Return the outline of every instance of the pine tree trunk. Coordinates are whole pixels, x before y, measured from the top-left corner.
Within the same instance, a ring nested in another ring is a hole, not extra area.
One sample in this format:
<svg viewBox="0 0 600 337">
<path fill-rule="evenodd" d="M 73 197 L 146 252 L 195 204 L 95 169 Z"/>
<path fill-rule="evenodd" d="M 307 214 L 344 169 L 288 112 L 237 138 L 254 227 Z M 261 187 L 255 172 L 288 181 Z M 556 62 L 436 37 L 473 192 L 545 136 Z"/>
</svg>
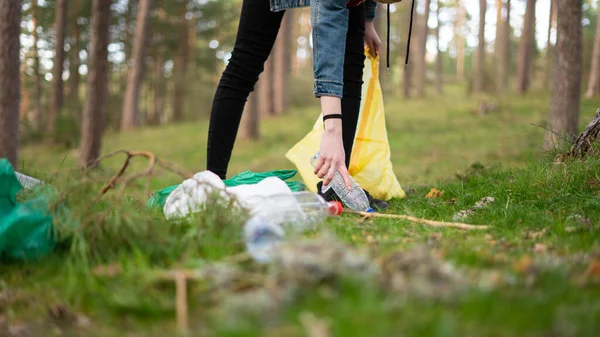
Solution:
<svg viewBox="0 0 600 337">
<path fill-rule="evenodd" d="M 35 131 L 40 130 L 42 124 L 41 115 L 41 94 L 42 96 L 41 85 L 40 62 L 38 47 L 37 46 L 39 39 L 37 31 L 38 27 L 38 9 L 37 0 L 33 0 L 32 3 L 31 11 L 33 27 L 33 74 L 34 78 L 33 99 L 34 105 L 31 117 L 31 122 Z"/>
<path fill-rule="evenodd" d="M 443 95 L 443 69 L 442 54 L 440 48 L 440 18 L 441 4 L 441 0 L 437 0 L 437 7 L 436 16 L 437 20 L 436 35 L 436 46 L 437 50 L 436 61 L 436 90 L 439 95 Z"/>
<path fill-rule="evenodd" d="M 273 72 L 274 68 L 273 61 L 273 56 L 272 54 L 265 63 L 264 67 L 264 71 L 260 74 L 258 83 L 257 84 L 258 89 L 257 90 L 258 109 L 261 117 L 268 117 L 272 116 L 274 111 L 273 106 Z"/>
<path fill-rule="evenodd" d="M 506 0 L 506 4 L 505 9 L 506 13 L 506 17 L 502 34 L 502 59 L 500 63 L 500 72 L 499 76 L 500 80 L 500 88 L 502 92 L 506 92 L 509 87 L 511 64 L 511 53 L 512 47 L 510 42 L 511 40 L 510 12 L 511 10 L 511 0 Z"/>
<path fill-rule="evenodd" d="M 0 112 L 0 158 L 5 158 L 15 167 L 17 166 L 19 143 L 19 112 L 20 90 L 20 61 L 19 57 L 20 45 L 21 1 L 17 0 L 0 2 Z"/>
<path fill-rule="evenodd" d="M 152 118 L 150 121 L 152 125 L 158 125 L 161 123 L 162 117 L 164 113 L 165 93 L 166 90 L 165 85 L 165 79 L 163 74 L 164 70 L 164 59 L 162 55 L 157 55 L 155 61 L 154 88 L 154 99 L 153 106 L 154 106 Z"/>
<path fill-rule="evenodd" d="M 596 30 L 595 34 L 593 50 L 592 55 L 591 70 L 589 76 L 589 80 L 587 90 L 585 96 L 589 98 L 600 95 L 600 20 L 597 20 Z"/>
<path fill-rule="evenodd" d="M 503 0 L 496 0 L 496 34 L 494 51 L 495 63 L 495 68 L 497 72 L 497 80 L 496 84 L 499 91 L 501 91 L 502 85 L 501 81 L 502 79 L 502 66 L 504 54 L 503 50 L 504 48 L 504 43 L 503 39 L 504 33 L 504 24 L 502 12 L 503 12 L 504 6 Z"/>
<path fill-rule="evenodd" d="M 273 113 L 276 115 L 282 114 L 286 109 L 286 97 L 288 90 L 288 84 L 289 72 L 288 67 L 290 62 L 289 55 L 289 42 L 291 38 L 291 17 L 293 14 L 292 10 L 285 13 L 272 53 L 273 57 Z"/>
<path fill-rule="evenodd" d="M 385 61 L 385 55 L 386 42 L 381 35 L 382 41 L 382 45 L 379 56 L 379 81 L 384 97 L 389 90 L 389 80 L 390 76 L 386 74 L 387 69 L 387 65 Z M 383 34 L 386 32 L 387 14 L 387 5 L 378 5 L 377 8 L 378 12 L 375 18 L 374 26 L 378 34 Z"/>
<path fill-rule="evenodd" d="M 418 56 L 416 64 L 416 75 L 415 79 L 416 83 L 416 93 L 417 97 L 425 97 L 426 67 L 426 47 L 427 39 L 429 31 L 428 22 L 430 11 L 430 6 L 431 0 L 425 0 L 425 10 L 420 27 L 419 48 Z"/>
<path fill-rule="evenodd" d="M 100 155 L 102 138 L 107 107 L 108 85 L 108 75 L 109 71 L 108 56 L 109 32 L 111 13 L 110 8 L 111 4 L 111 0 L 92 0 L 91 39 L 91 47 L 89 55 L 87 82 L 87 92 L 82 121 L 80 157 L 78 159 L 79 165 L 83 167 L 93 167 L 95 162 Z"/>
<path fill-rule="evenodd" d="M 565 134 L 569 141 L 574 140 L 578 133 L 580 98 L 580 89 L 582 69 L 582 0 L 562 0 L 556 2 L 558 12 L 556 53 L 554 78 L 550 110 L 550 119 L 551 131 L 546 132 L 545 147 L 550 148 L 557 144 L 559 139 L 558 133 L 562 138 Z"/>
<path fill-rule="evenodd" d="M 180 22 L 179 51 L 175 61 L 175 78 L 173 98 L 173 106 L 174 112 L 173 117 L 174 121 L 182 121 L 183 119 L 185 107 L 185 98 L 187 82 L 187 71 L 189 56 L 189 45 L 188 38 L 189 30 L 188 23 L 185 17 L 187 12 L 187 1 L 183 1 L 181 17 L 179 18 Z"/>
<path fill-rule="evenodd" d="M 70 68 L 69 72 L 70 76 L 69 81 L 69 99 L 72 103 L 76 110 L 79 106 L 79 94 L 78 96 L 80 80 L 79 68 L 81 63 L 79 53 L 80 30 L 77 22 L 79 11 L 79 0 L 71 0 L 73 13 L 72 18 L 72 40 L 70 54 Z M 79 116 L 79 112 L 74 112 L 75 116 Z"/>
<path fill-rule="evenodd" d="M 132 53 L 130 60 L 132 66 L 128 73 L 128 79 L 122 114 L 121 126 L 121 130 L 125 131 L 134 128 L 140 124 L 140 115 L 139 106 L 140 92 L 143 81 L 144 73 L 144 62 L 146 50 L 146 42 L 148 34 L 148 30 L 150 7 L 150 0 L 140 0 L 137 13 L 135 37 L 134 37 Z"/>
<path fill-rule="evenodd" d="M 531 81 L 533 58 L 533 52 L 535 40 L 534 32 L 535 20 L 535 6 L 536 0 L 527 0 L 526 12 L 525 14 L 523 30 L 520 42 L 518 59 L 517 80 L 517 91 L 522 94 L 527 93 L 531 85 Z"/>
<path fill-rule="evenodd" d="M 50 140 L 54 138 L 55 120 L 63 105 L 63 80 L 62 76 L 64 69 L 65 52 L 64 48 L 66 31 L 67 13 L 67 6 L 68 0 L 57 0 L 56 7 L 55 32 L 55 47 L 54 45 L 55 54 L 53 60 L 52 83 L 51 97 L 49 113 L 46 128 L 46 135 Z"/>
<path fill-rule="evenodd" d="M 458 17 L 455 23 L 455 36 L 457 52 L 456 62 L 457 62 L 457 81 L 463 81 L 465 73 L 464 69 L 465 61 L 465 43 L 466 45 L 465 37 L 463 31 L 465 29 L 466 21 L 466 9 L 462 5 L 460 0 L 456 0 L 456 6 L 458 13 Z"/>
<path fill-rule="evenodd" d="M 485 68 L 485 17 L 487 9 L 487 0 L 479 0 L 479 25 L 478 44 L 476 56 L 475 69 L 474 92 L 482 92 L 484 89 L 484 82 L 485 78 L 484 74 Z"/>
<path fill-rule="evenodd" d="M 238 138 L 245 140 L 256 140 L 260 139 L 260 119 L 259 104 L 258 99 L 260 96 L 260 90 L 256 90 L 249 95 L 248 100 L 245 105 L 238 133 Z"/>
</svg>

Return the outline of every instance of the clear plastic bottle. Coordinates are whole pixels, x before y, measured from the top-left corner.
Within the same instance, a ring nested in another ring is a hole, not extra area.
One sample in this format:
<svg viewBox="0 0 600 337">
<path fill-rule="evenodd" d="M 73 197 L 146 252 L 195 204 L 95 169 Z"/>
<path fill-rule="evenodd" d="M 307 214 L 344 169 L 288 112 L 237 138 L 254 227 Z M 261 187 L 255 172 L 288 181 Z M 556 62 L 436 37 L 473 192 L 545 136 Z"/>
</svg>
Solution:
<svg viewBox="0 0 600 337">
<path fill-rule="evenodd" d="M 15 174 L 17 178 L 23 187 L 25 189 L 29 189 L 41 184 L 43 183 L 41 181 L 37 179 L 20 173 L 15 171 Z"/>
<path fill-rule="evenodd" d="M 354 179 L 350 175 L 351 188 L 347 190 L 345 182 L 340 173 L 336 171 L 330 184 L 322 187 L 322 192 L 325 192 L 331 188 L 334 190 L 337 195 L 347 207 L 357 211 L 374 212 L 370 205 L 368 198 L 364 191 Z M 315 167 L 320 154 L 318 151 L 311 159 L 311 165 Z"/>
<path fill-rule="evenodd" d="M 297 192 L 290 194 L 280 194 L 266 197 L 256 196 L 246 201 L 252 210 L 252 215 L 244 225 L 244 238 L 248 252 L 257 262 L 266 263 L 272 260 L 273 249 L 285 240 L 286 228 L 295 231 L 301 231 L 324 220 L 330 216 L 336 216 L 342 213 L 342 205 L 338 202 L 327 202 L 320 195 L 310 192 Z"/>
</svg>

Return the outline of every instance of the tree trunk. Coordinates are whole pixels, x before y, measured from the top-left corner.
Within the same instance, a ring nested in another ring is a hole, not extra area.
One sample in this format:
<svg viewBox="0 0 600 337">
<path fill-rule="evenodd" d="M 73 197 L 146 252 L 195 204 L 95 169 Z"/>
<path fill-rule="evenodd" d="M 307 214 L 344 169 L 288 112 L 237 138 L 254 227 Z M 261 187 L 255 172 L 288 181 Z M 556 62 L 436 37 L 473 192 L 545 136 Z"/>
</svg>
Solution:
<svg viewBox="0 0 600 337">
<path fill-rule="evenodd" d="M 456 69 L 458 81 L 463 81 L 465 72 L 464 70 L 465 58 L 465 37 L 463 32 L 465 28 L 466 22 L 466 10 L 462 5 L 460 0 L 456 0 L 456 8 L 458 12 L 458 16 L 454 28 L 455 32 L 456 48 L 457 55 L 456 59 L 457 65 L 457 69 Z"/>
<path fill-rule="evenodd" d="M 556 145 L 559 138 L 566 134 L 567 140 L 572 141 L 577 135 L 579 118 L 581 74 L 582 70 L 582 0 L 562 0 L 556 2 L 558 13 L 558 19 L 555 67 L 554 79 L 550 109 L 550 121 L 551 131 L 546 132 L 545 143 L 546 150 Z"/>
<path fill-rule="evenodd" d="M 68 5 L 67 7 L 68 0 L 57 0 L 56 5 L 55 34 L 55 43 L 54 47 L 55 53 L 53 61 L 52 82 L 52 86 L 50 106 L 46 129 L 46 136 L 53 140 L 54 134 L 56 117 L 62 108 L 63 102 L 63 80 L 62 76 L 64 68 L 65 51 L 64 47 L 66 31 L 67 11 Z"/>
<path fill-rule="evenodd" d="M 101 148 L 102 136 L 106 111 L 108 91 L 108 75 L 109 71 L 108 56 L 109 32 L 111 14 L 110 10 L 111 0 L 92 0 L 92 6 L 91 35 L 91 47 L 89 55 L 87 82 L 87 92 L 82 122 L 80 156 L 78 160 L 80 166 L 85 167 L 94 167 L 95 162 L 99 156 Z"/>
<path fill-rule="evenodd" d="M 495 66 L 494 67 L 497 72 L 496 84 L 499 92 L 502 90 L 502 73 L 502 66 L 504 54 L 504 43 L 503 39 L 505 26 L 504 28 L 503 12 L 504 6 L 503 0 L 496 0 L 496 35 L 494 49 Z"/>
<path fill-rule="evenodd" d="M 155 61 L 154 93 L 153 112 L 152 119 L 150 119 L 150 123 L 154 125 L 160 125 L 164 111 L 165 95 L 166 88 L 165 87 L 165 79 L 163 74 L 164 70 L 164 59 L 162 55 L 157 55 Z"/>
<path fill-rule="evenodd" d="M 131 129 L 140 124 L 140 117 L 139 106 L 140 92 L 143 81 L 144 73 L 144 62 L 146 50 L 146 44 L 148 33 L 148 28 L 151 0 L 140 0 L 137 13 L 135 37 L 134 37 L 132 53 L 130 60 L 132 66 L 128 73 L 127 89 L 126 90 L 122 114 L 121 126 L 121 130 L 125 131 Z"/>
<path fill-rule="evenodd" d="M 260 74 L 258 83 L 257 84 L 257 91 L 258 109 L 261 117 L 267 117 L 272 116 L 274 111 L 273 106 L 273 72 L 274 68 L 273 63 L 273 56 L 272 53 L 265 63 L 263 72 Z"/>
<path fill-rule="evenodd" d="M 288 68 L 290 63 L 289 51 L 289 47 L 291 36 L 291 21 L 293 13 L 291 10 L 285 13 L 272 53 L 273 59 L 273 113 L 276 115 L 282 114 L 287 109 L 286 105 L 288 88 L 289 70 Z"/>
<path fill-rule="evenodd" d="M 587 90 L 585 96 L 589 98 L 600 95 L 600 20 L 597 21 L 595 36 L 592 57 L 591 68 Z"/>
<path fill-rule="evenodd" d="M 189 30 L 188 23 L 185 17 L 187 12 L 187 0 L 182 4 L 182 12 L 179 19 L 180 21 L 179 51 L 175 61 L 175 78 L 173 98 L 173 107 L 174 111 L 173 116 L 174 121 L 179 121 L 183 120 L 185 105 L 185 98 L 187 82 L 187 71 L 189 56 L 189 43 L 188 38 Z"/>
<path fill-rule="evenodd" d="M 437 0 L 437 7 L 436 16 L 437 20 L 436 35 L 436 46 L 437 50 L 436 61 L 436 90 L 439 95 L 443 95 L 443 69 L 442 54 L 440 48 L 440 29 L 441 21 L 440 23 L 441 0 Z"/>
<path fill-rule="evenodd" d="M 33 0 L 32 3 L 31 11 L 33 27 L 33 74 L 34 78 L 33 99 L 34 105 L 31 117 L 32 126 L 36 131 L 39 130 L 42 124 L 41 115 L 41 94 L 42 96 L 41 87 L 40 61 L 37 43 L 38 45 L 39 37 L 37 32 L 38 26 L 38 10 L 37 0 Z"/>
<path fill-rule="evenodd" d="M 20 50 L 21 1 L 17 0 L 0 2 L 0 112 L 0 158 L 6 158 L 16 168 L 18 158 L 19 138 L 19 112 L 20 90 L 20 60 L 19 56 Z"/>
<path fill-rule="evenodd" d="M 386 74 L 387 69 L 387 65 L 384 59 L 385 55 L 386 42 L 382 37 L 382 45 L 379 56 L 379 80 L 381 89 L 384 95 L 389 91 L 389 82 L 390 76 Z M 386 32 L 387 27 L 386 22 L 387 9 L 387 5 L 378 5 L 377 8 L 378 13 L 375 18 L 374 26 L 378 34 L 382 34 Z"/>
<path fill-rule="evenodd" d="M 79 87 L 80 81 L 79 68 L 81 63 L 79 53 L 80 30 L 77 22 L 79 11 L 79 0 L 71 0 L 73 13 L 72 18 L 72 40 L 70 54 L 70 68 L 69 72 L 70 76 L 69 81 L 69 99 L 77 111 L 79 104 Z M 75 111 L 72 113 L 79 117 L 79 113 Z"/>
<path fill-rule="evenodd" d="M 484 90 L 485 70 L 485 17 L 487 9 L 487 0 L 479 0 L 479 32 L 478 36 L 479 38 L 476 56 L 475 68 L 474 91 L 477 92 L 481 92 Z"/>
<path fill-rule="evenodd" d="M 502 59 L 499 63 L 500 67 L 499 66 L 500 90 L 505 93 L 509 87 L 511 56 L 511 34 L 510 17 L 511 5 L 510 0 L 506 0 L 506 7 L 505 5 L 506 17 L 504 22 L 504 26 L 501 39 L 502 39 L 501 45 Z"/>
<path fill-rule="evenodd" d="M 523 29 L 520 42 L 518 59 L 517 80 L 517 91 L 522 94 L 528 92 L 531 82 L 533 56 L 533 52 L 535 40 L 534 32 L 535 18 L 535 6 L 536 0 L 527 0 L 527 3 Z"/>
<path fill-rule="evenodd" d="M 426 67 L 426 47 L 427 39 L 429 31 L 428 22 L 430 11 L 430 6 L 431 0 L 425 0 L 425 12 L 423 16 L 419 31 L 420 31 L 419 45 L 419 49 L 416 65 L 416 75 L 415 79 L 416 83 L 416 95 L 419 97 L 425 97 Z"/>
<path fill-rule="evenodd" d="M 256 140 L 260 139 L 260 126 L 259 122 L 260 118 L 259 105 L 258 99 L 260 95 L 259 90 L 251 93 L 245 105 L 238 133 L 238 138 L 246 140 Z"/>
</svg>

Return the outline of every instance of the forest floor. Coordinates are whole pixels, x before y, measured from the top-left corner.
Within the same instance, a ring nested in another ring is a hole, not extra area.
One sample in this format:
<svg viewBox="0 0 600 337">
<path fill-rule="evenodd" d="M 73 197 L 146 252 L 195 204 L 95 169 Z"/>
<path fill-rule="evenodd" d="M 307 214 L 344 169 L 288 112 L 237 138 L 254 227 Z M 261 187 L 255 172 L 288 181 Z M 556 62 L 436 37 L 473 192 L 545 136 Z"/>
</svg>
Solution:
<svg viewBox="0 0 600 337">
<path fill-rule="evenodd" d="M 23 173 L 53 180 L 79 224 L 75 230 L 58 223 L 59 232 L 70 237 L 53 255 L 38 262 L 4 262 L 0 268 L 0 335 L 19 336 L 171 336 L 177 334 L 176 299 L 174 282 L 157 280 L 155 271 L 189 267 L 206 273 L 201 280 L 189 281 L 188 298 L 190 335 L 253 336 L 597 336 L 600 332 L 600 158 L 553 164 L 554 155 L 541 150 L 549 99 L 545 92 L 499 99 L 499 110 L 480 117 L 474 113 L 480 100 L 449 89 L 443 99 L 404 101 L 392 99 L 386 105 L 388 134 L 395 173 L 407 195 L 404 199 L 393 200 L 387 212 L 443 221 L 453 221 L 454 216 L 487 196 L 494 200 L 459 221 L 489 226 L 487 230 L 468 231 L 454 228 L 437 228 L 396 219 L 364 219 L 352 214 L 330 219 L 295 244 L 282 262 L 266 266 L 235 258 L 246 249 L 240 236 L 244 214 L 218 202 L 191 220 L 175 224 L 165 221 L 161 210 L 147 209 L 144 181 L 131 185 L 124 200 L 113 189 L 96 202 L 100 188 L 123 162 L 123 157 L 112 158 L 91 178 L 72 170 L 77 152 L 33 146 L 22 149 Z M 106 135 L 103 153 L 119 149 L 150 151 L 193 172 L 204 171 L 207 123 L 187 123 Z M 283 155 L 310 130 L 318 113 L 315 107 L 296 108 L 288 115 L 261 122 L 261 141 L 236 143 L 229 176 L 247 170 L 295 169 Z M 162 173 L 150 180 L 150 192 L 182 181 L 174 174 Z M 585 126 L 600 105 L 600 101 L 583 100 L 581 126 Z M 130 170 L 139 170 L 147 164 L 144 159 L 135 159 Z M 99 265 L 115 275 L 97 275 Z M 433 187 L 441 192 L 427 198 Z"/>
</svg>

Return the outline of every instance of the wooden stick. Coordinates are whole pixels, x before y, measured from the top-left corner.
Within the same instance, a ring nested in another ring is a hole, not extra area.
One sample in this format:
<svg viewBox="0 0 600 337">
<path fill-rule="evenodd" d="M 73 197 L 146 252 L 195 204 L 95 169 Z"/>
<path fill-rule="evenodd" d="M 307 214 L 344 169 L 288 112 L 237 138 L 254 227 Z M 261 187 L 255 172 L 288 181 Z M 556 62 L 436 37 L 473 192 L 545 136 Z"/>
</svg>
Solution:
<svg viewBox="0 0 600 337">
<path fill-rule="evenodd" d="M 406 215 L 384 214 L 380 213 L 372 213 L 357 211 L 350 209 L 344 209 L 344 212 L 353 214 L 357 214 L 362 216 L 366 218 L 375 218 L 373 217 L 393 219 L 405 220 L 417 223 L 425 224 L 429 226 L 436 227 L 441 227 L 448 228 L 446 227 L 457 228 L 467 230 L 484 230 L 489 229 L 489 226 L 475 225 L 465 224 L 463 223 L 445 222 L 423 219 L 410 216 Z"/>
<path fill-rule="evenodd" d="M 189 326 L 188 325 L 188 309 L 187 300 L 186 275 L 183 273 L 175 273 L 176 297 L 176 312 L 178 325 L 180 330 L 184 335 L 188 333 Z"/>
</svg>

